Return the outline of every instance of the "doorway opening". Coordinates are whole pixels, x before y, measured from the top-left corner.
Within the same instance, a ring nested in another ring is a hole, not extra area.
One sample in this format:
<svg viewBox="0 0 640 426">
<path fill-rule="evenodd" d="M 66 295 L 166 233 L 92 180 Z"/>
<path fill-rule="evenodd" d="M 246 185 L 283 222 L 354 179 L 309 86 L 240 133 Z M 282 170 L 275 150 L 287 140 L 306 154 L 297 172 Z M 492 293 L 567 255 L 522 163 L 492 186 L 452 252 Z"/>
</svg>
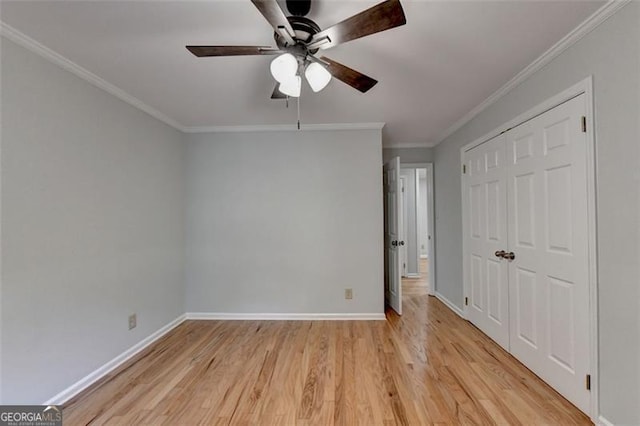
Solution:
<svg viewBox="0 0 640 426">
<path fill-rule="evenodd" d="M 435 275 L 433 185 L 433 163 L 403 163 L 396 157 L 385 165 L 385 303 L 401 316 L 403 299 L 433 295 L 436 290 Z"/>
<path fill-rule="evenodd" d="M 401 164 L 401 178 L 403 183 L 402 196 L 403 220 L 402 239 L 405 243 L 401 248 L 401 253 L 403 269 L 402 278 L 403 295 L 407 296 L 426 295 L 430 294 L 429 269 L 430 258 L 429 253 L 429 241 L 432 237 L 428 227 L 427 178 L 427 167 L 407 167 Z"/>
</svg>

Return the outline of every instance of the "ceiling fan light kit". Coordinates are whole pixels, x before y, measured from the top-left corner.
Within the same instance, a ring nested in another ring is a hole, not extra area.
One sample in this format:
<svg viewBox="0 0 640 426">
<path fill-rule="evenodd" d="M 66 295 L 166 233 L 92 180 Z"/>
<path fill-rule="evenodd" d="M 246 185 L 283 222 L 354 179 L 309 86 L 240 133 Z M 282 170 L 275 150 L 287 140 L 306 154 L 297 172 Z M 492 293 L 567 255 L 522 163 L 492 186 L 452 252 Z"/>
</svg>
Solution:
<svg viewBox="0 0 640 426">
<path fill-rule="evenodd" d="M 277 57 L 271 62 L 270 69 L 272 75 L 277 82 L 282 83 L 287 80 L 296 75 L 298 68 L 298 61 L 293 55 L 289 53 L 285 53 Z"/>
<path fill-rule="evenodd" d="M 325 88 L 330 81 L 332 77 L 330 73 L 323 66 L 316 62 L 311 62 L 307 67 L 305 71 L 305 76 L 307 81 L 314 92 L 318 92 Z"/>
<path fill-rule="evenodd" d="M 290 77 L 284 81 L 280 83 L 279 87 L 279 91 L 284 94 L 290 97 L 295 97 L 295 98 L 299 97 L 301 92 L 302 81 L 301 76 L 295 75 Z"/>
<path fill-rule="evenodd" d="M 303 5 L 294 5 L 295 1 L 287 1 L 288 7 L 296 7 L 289 12 L 294 16 L 286 16 L 276 0 L 251 0 L 253 4 L 274 29 L 274 37 L 277 47 L 259 46 L 185 46 L 189 51 L 199 57 L 250 55 L 280 55 L 271 62 L 270 71 L 279 84 L 278 89 L 273 92 L 272 98 L 279 99 L 278 90 L 287 96 L 299 97 L 301 88 L 303 74 L 314 92 L 322 90 L 333 77 L 364 93 L 373 87 L 378 81 L 359 72 L 326 57 L 317 58 L 315 54 L 320 50 L 324 50 L 340 44 L 406 24 L 406 19 L 399 0 L 387 0 L 323 30 L 316 23 L 302 15 L 309 11 L 311 3 Z"/>
</svg>

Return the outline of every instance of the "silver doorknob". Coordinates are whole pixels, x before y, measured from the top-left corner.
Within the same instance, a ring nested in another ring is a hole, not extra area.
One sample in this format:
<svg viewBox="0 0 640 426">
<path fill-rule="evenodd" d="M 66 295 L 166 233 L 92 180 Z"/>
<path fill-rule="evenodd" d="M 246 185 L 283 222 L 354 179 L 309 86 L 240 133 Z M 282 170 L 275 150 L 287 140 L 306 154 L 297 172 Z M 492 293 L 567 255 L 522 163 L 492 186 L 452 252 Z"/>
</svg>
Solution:
<svg viewBox="0 0 640 426">
<path fill-rule="evenodd" d="M 398 241 L 395 240 L 391 242 L 391 245 L 395 247 L 399 246 L 398 245 Z"/>
<path fill-rule="evenodd" d="M 404 244 L 404 241 L 399 241 L 398 244 L 400 246 L 404 246 L 405 242 Z"/>
<path fill-rule="evenodd" d="M 496 257 L 500 258 L 504 258 L 506 254 L 507 253 L 503 250 L 499 250 L 501 251 L 497 251 L 494 253 Z"/>
<path fill-rule="evenodd" d="M 513 252 L 508 252 L 510 253 L 505 253 L 503 257 L 504 258 L 511 261 L 515 259 L 515 253 Z"/>
</svg>

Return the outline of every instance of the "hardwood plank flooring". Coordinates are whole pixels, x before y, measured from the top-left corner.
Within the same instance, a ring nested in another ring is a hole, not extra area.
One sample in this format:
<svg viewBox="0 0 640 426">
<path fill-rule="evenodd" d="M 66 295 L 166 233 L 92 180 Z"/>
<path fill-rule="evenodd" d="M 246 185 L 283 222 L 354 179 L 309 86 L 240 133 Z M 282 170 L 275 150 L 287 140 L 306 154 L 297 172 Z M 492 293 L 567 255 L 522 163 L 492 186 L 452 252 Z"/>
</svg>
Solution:
<svg viewBox="0 0 640 426">
<path fill-rule="evenodd" d="M 420 278 L 402 278 L 402 289 L 403 295 L 408 296 L 420 296 L 428 294 L 428 281 L 427 277 L 428 267 L 428 259 L 424 258 L 420 258 L 419 267 Z"/>
<path fill-rule="evenodd" d="M 186 321 L 127 364 L 69 402 L 64 409 L 65 425 L 129 425 L 134 424 L 165 425 L 393 425 L 460 424 L 591 424 L 588 418 L 482 333 L 434 298 L 424 295 L 405 295 L 403 317 L 387 312 L 387 321 Z"/>
</svg>

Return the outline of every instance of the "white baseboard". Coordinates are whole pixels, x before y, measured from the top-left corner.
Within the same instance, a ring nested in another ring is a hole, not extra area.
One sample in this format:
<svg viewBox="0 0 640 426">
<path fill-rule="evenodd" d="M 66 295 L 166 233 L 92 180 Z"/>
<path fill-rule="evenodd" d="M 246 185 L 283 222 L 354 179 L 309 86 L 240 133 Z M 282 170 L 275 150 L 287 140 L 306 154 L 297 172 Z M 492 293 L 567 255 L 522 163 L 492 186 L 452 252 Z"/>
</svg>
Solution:
<svg viewBox="0 0 640 426">
<path fill-rule="evenodd" d="M 61 405 L 124 363 L 179 325 L 186 319 L 186 315 L 184 313 L 172 321 L 133 346 L 83 378 L 43 403 L 43 405 Z"/>
<path fill-rule="evenodd" d="M 428 255 L 422 254 L 420 255 L 420 259 L 428 259 Z"/>
<path fill-rule="evenodd" d="M 464 315 L 464 312 L 457 306 L 440 293 L 436 291 L 435 293 L 435 297 L 442 302 L 449 308 L 457 314 L 464 319 L 466 319 Z"/>
<path fill-rule="evenodd" d="M 296 320 L 300 321 L 305 320 L 386 320 L 385 313 L 226 313 L 192 312 L 185 315 L 188 320 Z"/>
<path fill-rule="evenodd" d="M 615 423 L 611 422 L 601 415 L 600 415 L 597 420 L 597 423 L 595 423 L 599 426 L 614 426 L 614 424 Z"/>
<path fill-rule="evenodd" d="M 421 277 L 420 274 L 412 273 L 408 273 L 407 275 L 406 273 L 406 278 L 413 279 L 417 279 Z"/>
</svg>

